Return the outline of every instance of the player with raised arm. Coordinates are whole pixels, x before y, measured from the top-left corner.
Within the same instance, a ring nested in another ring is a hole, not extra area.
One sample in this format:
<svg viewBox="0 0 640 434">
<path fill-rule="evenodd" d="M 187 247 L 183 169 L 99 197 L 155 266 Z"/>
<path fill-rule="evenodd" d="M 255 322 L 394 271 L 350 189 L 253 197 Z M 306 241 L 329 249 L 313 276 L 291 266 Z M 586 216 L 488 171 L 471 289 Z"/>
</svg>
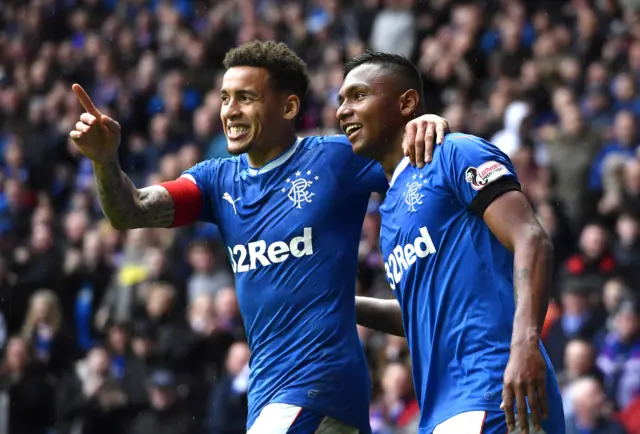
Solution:
<svg viewBox="0 0 640 434">
<path fill-rule="evenodd" d="M 348 135 L 355 153 L 379 160 L 390 180 L 390 187 L 381 208 L 381 244 L 387 278 L 397 300 L 379 300 L 357 297 L 357 319 L 360 324 L 398 335 L 406 334 L 411 352 L 415 389 L 421 409 L 420 434 L 467 434 L 511 432 L 561 434 L 565 431 L 561 398 L 554 372 L 538 336 L 546 311 L 552 249 L 550 242 L 521 190 L 515 171 L 508 157 L 491 144 L 477 137 L 463 134 L 449 134 L 442 145 L 434 150 L 433 162 L 424 168 L 412 167 L 401 146 L 407 121 L 423 112 L 420 72 L 409 62 L 400 56 L 378 53 L 366 53 L 347 63 L 337 116 L 346 132 L 355 124 L 358 130 Z"/>
<path fill-rule="evenodd" d="M 370 381 L 364 353 L 356 330 L 354 300 L 359 238 L 370 192 L 387 190 L 388 182 L 379 163 L 354 155 L 345 136 L 297 138 L 294 124 L 310 82 L 303 61 L 284 45 L 272 42 L 251 42 L 228 52 L 224 61 L 226 70 L 221 91 L 221 119 L 233 158 L 203 161 L 185 172 L 179 179 L 138 190 L 121 170 L 116 153 L 120 140 L 120 128 L 116 121 L 100 113 L 80 86 L 72 87 L 86 111 L 70 135 L 85 156 L 93 161 L 100 202 L 107 218 L 118 229 L 146 227 L 175 227 L 201 220 L 218 224 L 235 274 L 238 299 L 251 351 L 248 430 L 252 434 L 311 433 L 370 433 L 369 418 Z M 413 121 L 422 132 L 416 143 L 432 154 L 431 138 L 436 130 L 442 140 L 447 122 L 433 115 Z"/>
</svg>

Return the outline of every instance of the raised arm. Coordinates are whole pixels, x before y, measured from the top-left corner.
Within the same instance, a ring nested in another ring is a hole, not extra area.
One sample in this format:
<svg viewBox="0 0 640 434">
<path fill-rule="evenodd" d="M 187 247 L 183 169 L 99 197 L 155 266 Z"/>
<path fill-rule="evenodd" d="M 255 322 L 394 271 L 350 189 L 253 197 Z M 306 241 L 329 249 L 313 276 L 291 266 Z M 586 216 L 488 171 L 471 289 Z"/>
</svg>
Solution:
<svg viewBox="0 0 640 434">
<path fill-rule="evenodd" d="M 389 334 L 404 337 L 405 335 L 400 304 L 395 299 L 387 300 L 368 297 L 356 296 L 356 320 L 359 325 Z"/>
<path fill-rule="evenodd" d="M 174 201 L 166 188 L 160 185 L 149 186 L 138 190 L 122 170 L 117 160 L 100 163 L 93 162 L 94 170 L 99 198 L 103 212 L 114 228 L 121 230 L 145 227 L 161 227 L 166 228 L 171 226 L 174 220 L 175 208 Z"/>
<path fill-rule="evenodd" d="M 93 164 L 99 199 L 103 212 L 114 228 L 121 230 L 146 227 L 169 227 L 177 225 L 176 206 L 176 197 L 182 198 L 186 205 L 195 201 L 189 209 L 196 209 L 201 198 L 196 184 L 185 178 L 168 183 L 138 189 L 122 170 L 118 161 L 117 151 L 120 141 L 120 125 L 116 121 L 101 113 L 81 86 L 74 84 L 72 88 L 86 112 L 82 114 L 70 136 L 84 155 L 91 160 Z"/>
</svg>

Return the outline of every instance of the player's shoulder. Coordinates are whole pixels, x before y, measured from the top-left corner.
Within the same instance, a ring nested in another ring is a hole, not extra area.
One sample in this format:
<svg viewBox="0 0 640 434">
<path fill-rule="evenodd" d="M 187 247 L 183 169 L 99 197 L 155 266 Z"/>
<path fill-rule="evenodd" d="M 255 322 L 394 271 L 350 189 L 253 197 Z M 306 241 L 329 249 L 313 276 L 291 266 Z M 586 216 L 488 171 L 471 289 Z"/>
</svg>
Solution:
<svg viewBox="0 0 640 434">
<path fill-rule="evenodd" d="M 304 137 L 302 145 L 304 149 L 322 149 L 323 151 L 334 152 L 343 152 L 347 151 L 351 152 L 351 144 L 345 135 L 339 134 L 340 135 L 318 136 L 314 136 Z"/>
<path fill-rule="evenodd" d="M 343 163 L 345 163 L 362 158 L 353 153 L 351 144 L 345 135 L 328 135 L 326 136 L 312 136 L 306 137 L 302 140 L 301 147 L 307 156 L 312 155 L 312 158 L 319 158 L 321 155 L 323 160 L 330 161 L 339 166 Z M 317 157 L 313 155 L 318 153 Z"/>
<path fill-rule="evenodd" d="M 209 177 L 213 175 L 223 175 L 226 173 L 234 173 L 242 162 L 239 156 L 232 156 L 234 157 L 222 158 L 214 158 L 201 161 L 185 171 L 186 174 L 199 178 L 204 177 Z"/>
<path fill-rule="evenodd" d="M 493 147 L 497 149 L 496 147 L 486 140 L 480 137 L 473 135 L 462 133 L 451 133 L 446 135 L 442 146 L 445 148 L 453 148 L 464 151 L 469 149 L 474 150 L 480 148 L 485 148 L 489 149 Z"/>
<path fill-rule="evenodd" d="M 241 160 L 240 156 L 231 156 L 233 157 L 221 158 L 213 158 L 201 161 L 192 167 L 208 168 L 212 169 L 225 168 L 236 168 L 241 164 Z"/>
<path fill-rule="evenodd" d="M 461 133 L 451 133 L 445 136 L 445 140 L 441 146 L 444 154 L 451 158 L 470 158 L 474 159 L 479 157 L 482 158 L 493 157 L 500 160 L 509 161 L 509 157 L 496 146 L 490 142 L 480 137 L 473 135 Z"/>
</svg>

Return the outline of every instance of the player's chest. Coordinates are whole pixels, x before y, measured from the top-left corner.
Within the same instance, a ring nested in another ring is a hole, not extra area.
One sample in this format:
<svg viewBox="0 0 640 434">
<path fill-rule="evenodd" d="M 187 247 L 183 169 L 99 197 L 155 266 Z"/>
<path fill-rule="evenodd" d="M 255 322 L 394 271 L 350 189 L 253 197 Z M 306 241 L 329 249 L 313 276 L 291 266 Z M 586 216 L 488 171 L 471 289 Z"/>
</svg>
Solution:
<svg viewBox="0 0 640 434">
<path fill-rule="evenodd" d="M 269 173 L 256 175 L 240 174 L 231 182 L 224 183 L 220 200 L 218 204 L 220 225 L 227 244 L 244 243 L 258 239 L 264 239 L 271 242 L 284 241 L 293 236 L 302 235 L 304 228 L 315 228 L 328 223 L 337 204 L 336 198 L 339 188 L 336 178 L 330 170 L 323 170 L 321 165 L 310 161 Z"/>
<path fill-rule="evenodd" d="M 426 266 L 441 247 L 441 242 L 447 230 L 447 225 L 452 215 L 451 199 L 444 194 L 438 183 L 428 178 L 412 175 L 398 178 L 389 191 L 380 209 L 381 215 L 381 248 L 385 264 L 385 271 L 389 284 L 393 290 L 399 289 L 406 280 L 406 275 L 412 273 L 417 268 Z"/>
<path fill-rule="evenodd" d="M 381 235 L 384 246 L 388 246 L 405 240 L 423 226 L 427 226 L 435 230 L 444 225 L 448 217 L 450 200 L 445 194 L 438 181 L 432 177 L 410 172 L 398 178 L 390 188 L 380 209 L 381 217 Z"/>
</svg>

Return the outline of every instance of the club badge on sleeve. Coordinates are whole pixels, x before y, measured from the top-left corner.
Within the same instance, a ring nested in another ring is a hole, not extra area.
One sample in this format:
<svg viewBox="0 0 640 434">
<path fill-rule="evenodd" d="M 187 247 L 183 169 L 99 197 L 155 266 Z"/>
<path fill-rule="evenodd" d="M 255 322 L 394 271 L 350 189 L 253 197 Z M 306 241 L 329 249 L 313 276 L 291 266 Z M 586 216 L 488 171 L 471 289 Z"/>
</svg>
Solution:
<svg viewBox="0 0 640 434">
<path fill-rule="evenodd" d="M 501 163 L 494 161 L 488 161 L 476 167 L 470 167 L 465 170 L 465 179 L 471 186 L 475 190 L 482 190 L 487 185 L 499 179 L 503 176 L 509 173 L 508 169 Z"/>
</svg>

